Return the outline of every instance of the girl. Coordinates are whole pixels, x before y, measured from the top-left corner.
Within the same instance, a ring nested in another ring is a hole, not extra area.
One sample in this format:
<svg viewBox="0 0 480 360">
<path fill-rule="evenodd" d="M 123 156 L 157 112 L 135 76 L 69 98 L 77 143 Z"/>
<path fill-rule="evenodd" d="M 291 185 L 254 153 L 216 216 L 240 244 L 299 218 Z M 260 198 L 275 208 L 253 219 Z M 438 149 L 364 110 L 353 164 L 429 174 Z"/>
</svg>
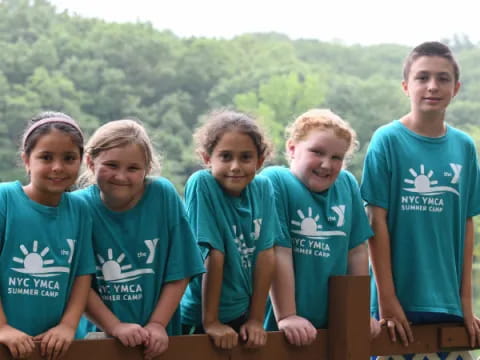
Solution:
<svg viewBox="0 0 480 360">
<path fill-rule="evenodd" d="M 273 242 L 277 229 L 275 210 L 271 201 L 273 191 L 267 179 L 255 176 L 256 172 L 262 165 L 270 150 L 262 133 L 253 119 L 244 114 L 230 111 L 212 113 L 205 125 L 198 129 L 195 135 L 199 153 L 208 169 L 199 171 L 191 176 L 186 185 L 185 196 L 188 217 L 206 260 L 207 274 L 192 281 L 182 301 L 182 322 L 189 333 L 207 333 L 218 347 L 228 350 L 237 345 L 239 334 L 248 347 L 263 346 L 266 342 L 266 334 L 262 327 L 266 300 L 274 265 Z"/>
<path fill-rule="evenodd" d="M 404 68 L 403 91 L 410 97 L 411 111 L 400 119 L 378 129 L 372 138 L 366 157 L 362 185 L 362 196 L 368 204 L 368 209 L 375 235 L 369 243 L 373 270 L 375 277 L 372 282 L 372 312 L 378 314 L 388 327 L 393 341 L 399 337 L 406 346 L 414 340 L 409 323 L 464 322 L 470 336 L 470 345 L 480 344 L 480 321 L 473 315 L 471 277 L 472 271 L 474 232 L 472 217 L 480 213 L 480 179 L 475 146 L 471 138 L 466 134 L 445 124 L 445 113 L 450 101 L 457 93 L 460 87 L 458 66 L 449 48 L 439 42 L 427 42 L 416 47 L 407 58 Z M 444 359 L 448 354 L 441 353 L 432 357 Z M 466 352 L 458 358 L 469 359 L 470 355 Z"/>
<path fill-rule="evenodd" d="M 145 358 L 150 359 L 166 350 L 168 345 L 168 335 L 180 335 L 179 314 L 176 309 L 190 277 L 204 272 L 202 260 L 186 218 L 183 205 L 172 184 L 164 178 L 147 176 L 156 164 L 157 160 L 150 140 L 144 128 L 134 120 L 117 120 L 103 125 L 92 135 L 86 147 L 86 162 L 91 180 L 95 184 L 76 192 L 77 196 L 86 200 L 93 212 L 93 243 L 97 264 L 96 278 L 88 299 L 87 315 L 108 334 L 117 338 L 126 346 L 145 345 Z"/>
<path fill-rule="evenodd" d="M 365 242 L 372 234 L 363 206 L 356 180 L 349 172 L 342 170 L 345 158 L 352 154 L 356 146 L 356 134 L 346 122 L 328 110 L 314 109 L 299 116 L 287 130 L 289 136 L 286 147 L 290 168 L 272 167 L 266 169 L 261 173 L 271 180 L 275 191 L 275 202 L 282 229 L 282 234 L 275 249 L 277 265 L 271 291 L 272 306 L 267 309 L 266 322 L 267 330 L 280 330 L 284 332 L 288 341 L 296 345 L 310 344 L 316 337 L 316 328 L 325 328 L 327 323 L 328 278 L 333 275 L 353 274 L 358 275 L 368 275 L 368 257 Z M 376 321 L 372 321 L 372 335 L 379 333 L 379 327 Z"/>
<path fill-rule="evenodd" d="M 75 183 L 80 168 L 83 151 L 83 138 L 81 130 L 73 119 L 62 113 L 47 112 L 33 118 L 23 135 L 21 154 L 23 162 L 30 179 L 28 185 L 22 186 L 20 182 L 4 183 L 0 185 L 0 270 L 3 278 L 0 284 L 0 342 L 8 347 L 14 358 L 28 357 L 34 349 L 34 341 L 40 341 L 41 355 L 55 360 L 63 356 L 72 342 L 79 319 L 84 310 L 90 285 L 90 274 L 94 272 L 94 266 L 91 239 L 92 222 L 84 202 L 64 192 Z"/>
</svg>

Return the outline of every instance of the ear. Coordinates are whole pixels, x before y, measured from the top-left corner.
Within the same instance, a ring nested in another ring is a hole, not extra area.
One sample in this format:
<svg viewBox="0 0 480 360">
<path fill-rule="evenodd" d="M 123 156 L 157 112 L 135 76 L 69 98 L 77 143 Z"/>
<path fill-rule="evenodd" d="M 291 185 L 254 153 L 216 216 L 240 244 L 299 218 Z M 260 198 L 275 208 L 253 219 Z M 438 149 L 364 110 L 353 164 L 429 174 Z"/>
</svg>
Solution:
<svg viewBox="0 0 480 360">
<path fill-rule="evenodd" d="M 258 169 L 262 168 L 263 165 L 265 160 L 265 157 L 261 156 L 263 157 L 259 157 L 257 163 L 257 168 L 255 169 L 260 170 Z"/>
<path fill-rule="evenodd" d="M 296 143 L 292 140 L 288 140 L 286 144 L 286 148 L 287 154 L 290 159 L 293 159 L 294 157 L 295 150 L 296 146 Z"/>
<path fill-rule="evenodd" d="M 206 166 L 210 166 L 211 158 L 211 156 L 205 152 L 202 152 L 201 155 L 203 161 Z"/>
<path fill-rule="evenodd" d="M 30 172 L 29 165 L 29 156 L 24 152 L 22 152 L 21 155 L 22 161 L 24 164 L 26 171 L 29 175 Z"/>
<path fill-rule="evenodd" d="M 408 82 L 404 80 L 403 80 L 401 84 L 402 85 L 402 89 L 406 96 L 409 96 L 408 87 Z"/>
<path fill-rule="evenodd" d="M 86 163 L 87 167 L 90 171 L 94 172 L 94 163 L 93 159 L 92 159 L 90 154 L 87 154 L 86 157 Z"/>
<path fill-rule="evenodd" d="M 457 83 L 456 83 L 454 91 L 453 96 L 456 96 L 459 90 L 460 90 L 461 84 L 458 80 Z"/>
</svg>

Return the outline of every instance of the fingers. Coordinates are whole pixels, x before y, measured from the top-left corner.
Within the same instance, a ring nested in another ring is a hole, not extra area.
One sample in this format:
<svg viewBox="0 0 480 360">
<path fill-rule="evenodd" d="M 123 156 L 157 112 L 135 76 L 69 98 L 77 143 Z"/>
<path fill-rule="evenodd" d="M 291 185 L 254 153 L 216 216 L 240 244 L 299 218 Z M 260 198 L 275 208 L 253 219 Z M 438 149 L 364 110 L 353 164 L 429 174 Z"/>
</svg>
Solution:
<svg viewBox="0 0 480 360">
<path fill-rule="evenodd" d="M 231 332 L 233 333 L 228 333 L 221 336 L 214 337 L 214 342 L 216 346 L 226 350 L 231 349 L 236 346 L 237 346 L 238 342 L 238 334 L 235 332 Z"/>
<path fill-rule="evenodd" d="M 246 342 L 245 346 L 249 348 L 255 348 L 260 347 L 265 345 L 267 341 L 267 333 L 262 329 L 263 330 L 256 331 L 247 331 L 248 335 L 247 334 Z"/>
<path fill-rule="evenodd" d="M 414 341 L 413 334 L 410 325 L 407 321 L 401 321 L 394 319 L 380 319 L 380 324 L 386 326 L 390 337 L 393 343 L 397 341 L 397 334 L 403 346 L 407 346 Z"/>
<path fill-rule="evenodd" d="M 292 327 L 284 329 L 285 334 L 288 342 L 294 345 L 298 346 L 302 346 L 311 344 L 315 340 L 317 333 L 316 329 L 307 327 Z"/>
<path fill-rule="evenodd" d="M 149 360 L 161 354 L 167 350 L 168 346 L 168 338 L 156 338 L 154 339 L 150 339 L 149 344 L 146 348 L 144 354 L 145 360 Z"/>
</svg>

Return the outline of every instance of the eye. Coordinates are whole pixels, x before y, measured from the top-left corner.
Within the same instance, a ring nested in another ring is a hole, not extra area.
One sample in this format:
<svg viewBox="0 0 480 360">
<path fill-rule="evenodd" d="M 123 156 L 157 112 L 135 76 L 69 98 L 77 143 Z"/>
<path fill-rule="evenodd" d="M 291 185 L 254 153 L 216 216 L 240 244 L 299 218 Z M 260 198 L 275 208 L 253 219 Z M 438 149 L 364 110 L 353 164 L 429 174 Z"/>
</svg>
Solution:
<svg viewBox="0 0 480 360">
<path fill-rule="evenodd" d="M 70 163 L 75 161 L 79 158 L 77 156 L 73 154 L 69 154 L 64 157 L 64 161 L 65 161 Z"/>
<path fill-rule="evenodd" d="M 251 153 L 243 153 L 241 156 L 241 160 L 244 161 L 249 161 L 253 159 L 254 155 Z"/>
<path fill-rule="evenodd" d="M 232 154 L 230 153 L 220 153 L 219 156 L 221 160 L 225 162 L 227 161 L 231 161 L 232 159 Z"/>
<path fill-rule="evenodd" d="M 424 74 L 419 74 L 421 75 L 417 75 L 415 78 L 415 79 L 420 81 L 424 81 L 428 80 L 428 76 Z"/>
<path fill-rule="evenodd" d="M 336 155 L 332 156 L 332 159 L 338 161 L 343 161 L 344 159 L 344 157 L 339 155 Z"/>
<path fill-rule="evenodd" d="M 105 166 L 112 169 L 116 169 L 117 168 L 117 164 L 113 163 L 106 162 L 108 163 L 104 163 Z"/>
<path fill-rule="evenodd" d="M 310 149 L 311 152 L 315 155 L 319 156 L 323 156 L 325 155 L 325 151 L 321 149 Z"/>
<path fill-rule="evenodd" d="M 52 155 L 47 153 L 43 153 L 38 156 L 38 158 L 45 161 L 49 161 L 53 160 L 53 156 Z"/>
<path fill-rule="evenodd" d="M 136 166 L 130 166 L 128 169 L 128 171 L 133 172 L 139 171 L 140 169 L 140 167 Z"/>
</svg>

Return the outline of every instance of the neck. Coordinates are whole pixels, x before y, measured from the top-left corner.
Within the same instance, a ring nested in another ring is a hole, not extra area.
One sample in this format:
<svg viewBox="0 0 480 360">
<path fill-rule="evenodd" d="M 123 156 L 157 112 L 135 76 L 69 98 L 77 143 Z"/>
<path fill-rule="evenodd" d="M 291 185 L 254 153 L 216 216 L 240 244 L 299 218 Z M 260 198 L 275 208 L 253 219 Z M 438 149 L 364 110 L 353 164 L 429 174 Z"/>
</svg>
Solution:
<svg viewBox="0 0 480 360">
<path fill-rule="evenodd" d="M 59 205 L 62 195 L 62 193 L 54 194 L 43 194 L 39 192 L 34 189 L 31 183 L 23 187 L 24 193 L 33 201 L 46 206 L 55 207 Z"/>
<path fill-rule="evenodd" d="M 412 111 L 400 119 L 403 125 L 412 131 L 420 135 L 428 137 L 440 137 L 445 135 L 446 129 L 446 125 L 444 120 L 445 112 L 439 113 L 417 113 Z"/>
</svg>

